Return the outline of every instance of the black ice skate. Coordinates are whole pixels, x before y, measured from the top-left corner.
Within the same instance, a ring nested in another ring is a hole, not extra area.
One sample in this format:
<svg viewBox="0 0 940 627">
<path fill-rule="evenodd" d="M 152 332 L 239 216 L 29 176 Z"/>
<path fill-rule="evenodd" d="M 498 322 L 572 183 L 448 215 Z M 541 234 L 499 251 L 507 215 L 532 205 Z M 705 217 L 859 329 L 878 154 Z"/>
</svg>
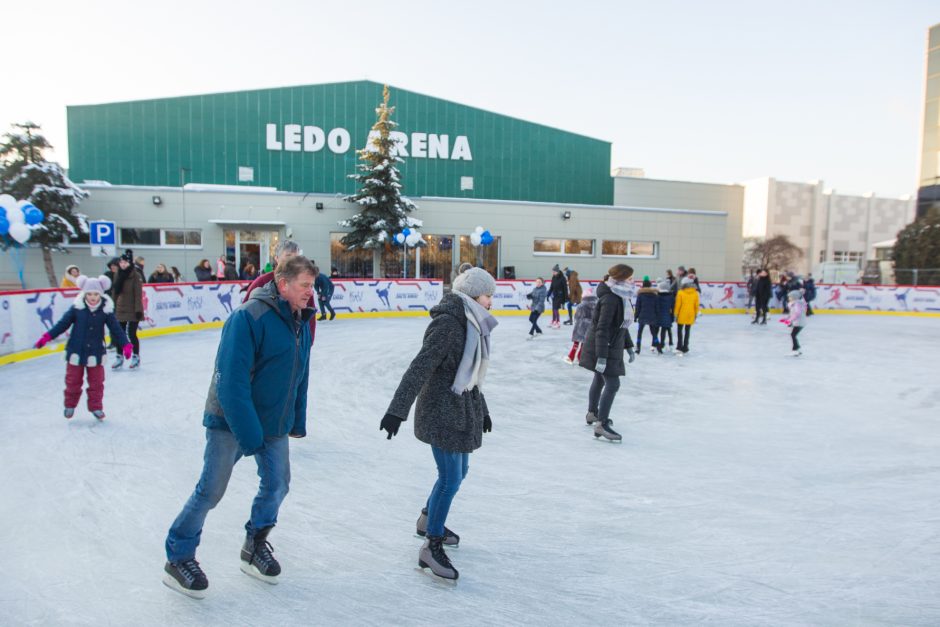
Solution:
<svg viewBox="0 0 940 627">
<path fill-rule="evenodd" d="M 622 440 L 622 436 L 611 427 L 612 421 L 608 420 L 598 420 L 594 425 L 594 434 L 595 438 L 599 438 L 603 437 L 613 442 Z"/>
<path fill-rule="evenodd" d="M 272 554 L 273 548 L 266 538 L 274 526 L 260 530 L 253 535 L 248 535 L 241 550 L 241 564 L 240 569 L 247 574 L 273 585 L 277 583 L 277 577 L 281 571 L 281 567 Z"/>
<path fill-rule="evenodd" d="M 596 412 L 592 411 L 588 411 L 585 417 L 586 423 L 586 424 L 590 425 L 594 424 L 597 420 Z"/>
<path fill-rule="evenodd" d="M 422 537 L 426 537 L 427 533 L 427 523 L 428 517 L 427 512 L 427 508 L 422 508 L 421 513 L 416 523 L 416 535 Z M 460 539 L 458 534 L 455 533 L 445 526 L 443 544 L 449 548 L 458 548 Z"/>
<path fill-rule="evenodd" d="M 168 587 L 187 596 L 198 599 L 204 598 L 208 587 L 208 581 L 198 562 L 194 558 L 177 562 L 167 562 L 164 569 L 165 573 L 163 583 Z"/>
<path fill-rule="evenodd" d="M 456 581 L 459 575 L 458 571 L 454 568 L 443 548 L 443 537 L 428 536 L 419 553 L 419 567 L 423 569 L 430 569 L 432 574 L 445 580 Z"/>
</svg>

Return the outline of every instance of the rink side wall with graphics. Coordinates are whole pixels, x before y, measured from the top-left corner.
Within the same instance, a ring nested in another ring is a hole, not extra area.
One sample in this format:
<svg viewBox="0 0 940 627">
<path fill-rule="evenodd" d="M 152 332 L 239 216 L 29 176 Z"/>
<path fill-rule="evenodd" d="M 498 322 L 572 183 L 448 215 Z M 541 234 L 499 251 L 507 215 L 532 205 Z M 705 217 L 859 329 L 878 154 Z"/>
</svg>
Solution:
<svg viewBox="0 0 940 627">
<path fill-rule="evenodd" d="M 235 308 L 241 304 L 247 282 L 211 282 L 207 283 L 145 284 L 143 298 L 145 316 L 140 326 L 140 337 L 220 327 Z M 73 303 L 79 292 L 76 288 L 0 292 L 0 365 L 61 351 L 69 334 L 64 334 L 44 349 L 32 349 L 37 339 L 57 322 Z M 372 317 L 423 316 L 444 296 L 443 283 L 439 280 L 419 279 L 397 280 L 368 280 L 336 279 L 332 305 L 338 316 L 363 318 Z M 819 285 L 817 298 L 812 303 L 814 310 L 821 313 L 902 315 L 940 317 L 940 287 L 841 285 Z M 725 283 L 702 283 L 701 307 L 708 313 L 744 313 L 746 303 L 746 289 L 744 283 L 729 282 Z M 534 280 L 498 281 L 492 309 L 502 315 L 528 315 L 526 294 L 534 287 Z M 595 289 L 599 281 L 582 281 L 583 286 Z M 775 298 L 770 305 L 779 306 Z"/>
</svg>

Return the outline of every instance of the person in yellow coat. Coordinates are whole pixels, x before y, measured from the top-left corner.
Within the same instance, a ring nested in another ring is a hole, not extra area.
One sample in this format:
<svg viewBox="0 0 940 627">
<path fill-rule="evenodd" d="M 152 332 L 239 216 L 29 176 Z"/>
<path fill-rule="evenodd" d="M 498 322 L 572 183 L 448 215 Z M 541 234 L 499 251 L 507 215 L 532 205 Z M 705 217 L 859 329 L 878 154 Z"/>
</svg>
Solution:
<svg viewBox="0 0 940 627">
<path fill-rule="evenodd" d="M 681 280 L 680 289 L 676 297 L 674 308 L 674 313 L 678 329 L 677 348 L 678 354 L 682 355 L 689 352 L 689 338 L 691 327 L 695 322 L 698 313 L 700 302 L 699 294 L 692 279 L 686 277 Z"/>
</svg>

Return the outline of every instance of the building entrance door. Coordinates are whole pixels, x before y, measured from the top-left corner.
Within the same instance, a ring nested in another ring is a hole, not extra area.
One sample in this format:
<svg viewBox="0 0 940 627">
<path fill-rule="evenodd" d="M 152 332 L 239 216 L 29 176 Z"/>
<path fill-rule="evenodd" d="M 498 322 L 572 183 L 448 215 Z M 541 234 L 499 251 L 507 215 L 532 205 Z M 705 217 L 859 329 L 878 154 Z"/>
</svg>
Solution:
<svg viewBox="0 0 940 627">
<path fill-rule="evenodd" d="M 246 265 L 253 264 L 257 273 L 262 273 L 266 265 L 272 258 L 272 250 L 280 239 L 280 233 L 275 231 L 231 230 L 225 229 L 224 236 L 226 255 L 235 257 L 235 266 L 240 277 Z"/>
</svg>

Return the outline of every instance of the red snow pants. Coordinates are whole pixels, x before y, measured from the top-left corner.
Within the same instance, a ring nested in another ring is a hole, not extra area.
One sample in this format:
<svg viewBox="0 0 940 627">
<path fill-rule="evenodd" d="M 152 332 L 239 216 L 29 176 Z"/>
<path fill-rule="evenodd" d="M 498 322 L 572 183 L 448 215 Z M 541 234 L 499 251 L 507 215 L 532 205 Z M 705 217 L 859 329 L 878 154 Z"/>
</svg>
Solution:
<svg viewBox="0 0 940 627">
<path fill-rule="evenodd" d="M 103 410 L 103 398 L 105 373 L 102 365 L 92 367 L 67 364 L 65 380 L 65 408 L 76 408 L 81 396 L 83 380 L 87 370 L 87 406 L 89 411 Z"/>
</svg>

